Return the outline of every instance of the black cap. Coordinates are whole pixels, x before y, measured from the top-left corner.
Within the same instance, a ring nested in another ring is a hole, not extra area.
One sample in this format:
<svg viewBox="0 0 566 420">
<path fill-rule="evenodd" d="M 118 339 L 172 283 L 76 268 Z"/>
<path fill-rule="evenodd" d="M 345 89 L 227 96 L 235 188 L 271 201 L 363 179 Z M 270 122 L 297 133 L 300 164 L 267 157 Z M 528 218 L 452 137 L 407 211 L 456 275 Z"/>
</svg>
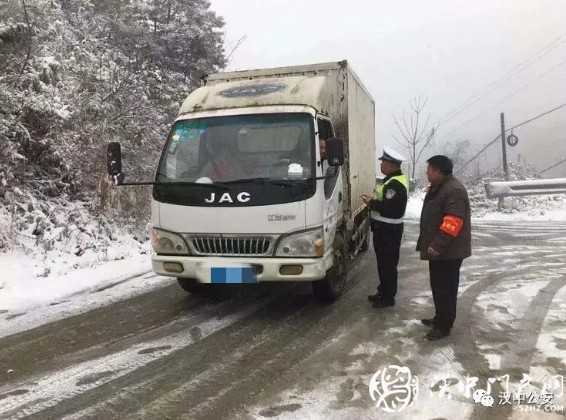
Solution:
<svg viewBox="0 0 566 420">
<path fill-rule="evenodd" d="M 446 156 L 442 155 L 435 155 L 427 160 L 427 163 L 431 166 L 437 169 L 445 175 L 452 175 L 453 171 L 453 161 Z"/>
</svg>

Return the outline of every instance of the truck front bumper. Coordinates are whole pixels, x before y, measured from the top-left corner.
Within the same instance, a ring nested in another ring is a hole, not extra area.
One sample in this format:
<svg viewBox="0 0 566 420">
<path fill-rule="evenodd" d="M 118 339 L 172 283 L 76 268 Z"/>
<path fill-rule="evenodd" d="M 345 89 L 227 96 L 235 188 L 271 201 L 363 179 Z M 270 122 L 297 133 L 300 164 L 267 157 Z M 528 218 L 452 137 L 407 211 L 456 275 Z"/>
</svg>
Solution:
<svg viewBox="0 0 566 420">
<path fill-rule="evenodd" d="M 192 278 L 201 283 L 213 283 L 211 274 L 213 269 L 229 267 L 252 267 L 255 273 L 255 282 L 279 282 L 314 281 L 323 279 L 328 271 L 332 266 L 332 253 L 327 253 L 323 258 L 232 258 L 210 257 L 170 256 L 152 255 L 152 270 L 159 275 L 181 278 Z M 171 271 L 172 266 L 175 270 Z"/>
</svg>

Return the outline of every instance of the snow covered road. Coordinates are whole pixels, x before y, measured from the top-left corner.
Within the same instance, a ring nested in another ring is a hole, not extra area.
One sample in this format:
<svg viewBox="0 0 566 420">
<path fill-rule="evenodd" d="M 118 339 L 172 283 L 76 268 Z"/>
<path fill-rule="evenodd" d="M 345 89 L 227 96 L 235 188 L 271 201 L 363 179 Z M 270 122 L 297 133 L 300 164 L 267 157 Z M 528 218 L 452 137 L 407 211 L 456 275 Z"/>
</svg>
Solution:
<svg viewBox="0 0 566 420">
<path fill-rule="evenodd" d="M 378 312 L 369 305 L 365 296 L 374 291 L 376 271 L 372 251 L 355 261 L 350 273 L 350 291 L 332 306 L 316 304 L 307 285 L 279 285 L 232 289 L 231 297 L 217 300 L 188 295 L 170 281 L 144 275 L 115 285 L 123 291 L 89 306 L 94 291 L 68 298 L 70 317 L 60 311 L 47 322 L 30 322 L 33 311 L 12 319 L 7 312 L 0 316 L 0 389 L 0 418 L 82 418 L 293 419 L 358 419 L 362 418 L 421 419 L 514 419 L 564 418 L 565 396 L 556 395 L 554 413 L 527 411 L 527 404 L 485 406 L 474 401 L 471 395 L 458 387 L 470 377 L 478 379 L 477 387 L 486 388 L 489 378 L 509 375 L 511 384 L 518 385 L 524 374 L 529 374 L 532 393 L 555 377 L 566 374 L 566 223 L 520 222 L 478 222 L 474 228 L 474 256 L 464 263 L 456 325 L 451 338 L 433 344 L 422 339 L 427 330 L 417 320 L 431 315 L 432 306 L 426 264 L 418 260 L 414 248 L 418 226 L 408 222 L 402 250 L 398 306 Z M 408 366 L 419 379 L 419 393 L 413 405 L 399 413 L 386 413 L 371 400 L 367 387 L 373 374 L 390 365 Z M 494 397 L 505 388 L 500 380 L 490 384 Z M 137 282 L 142 292 L 131 293 Z M 43 312 L 37 311 L 33 318 L 41 318 Z M 79 303 L 85 308 L 77 313 Z"/>
</svg>

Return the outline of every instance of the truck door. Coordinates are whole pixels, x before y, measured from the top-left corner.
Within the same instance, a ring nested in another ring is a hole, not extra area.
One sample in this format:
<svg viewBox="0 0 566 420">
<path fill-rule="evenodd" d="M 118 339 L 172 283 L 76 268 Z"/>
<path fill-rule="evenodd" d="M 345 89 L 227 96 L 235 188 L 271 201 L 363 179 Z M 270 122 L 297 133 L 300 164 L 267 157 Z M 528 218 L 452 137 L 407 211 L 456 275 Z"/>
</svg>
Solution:
<svg viewBox="0 0 566 420">
<path fill-rule="evenodd" d="M 324 176 L 324 200 L 323 209 L 325 232 L 325 241 L 329 244 L 333 243 L 337 225 L 343 216 L 343 198 L 341 168 L 339 167 L 329 166 L 324 156 L 322 156 L 323 148 L 321 147 L 319 151 L 319 158 L 317 165 L 321 170 L 319 176 Z M 317 130 L 319 138 L 319 145 L 325 140 L 334 136 L 334 130 L 329 119 L 319 116 L 317 119 Z"/>
</svg>

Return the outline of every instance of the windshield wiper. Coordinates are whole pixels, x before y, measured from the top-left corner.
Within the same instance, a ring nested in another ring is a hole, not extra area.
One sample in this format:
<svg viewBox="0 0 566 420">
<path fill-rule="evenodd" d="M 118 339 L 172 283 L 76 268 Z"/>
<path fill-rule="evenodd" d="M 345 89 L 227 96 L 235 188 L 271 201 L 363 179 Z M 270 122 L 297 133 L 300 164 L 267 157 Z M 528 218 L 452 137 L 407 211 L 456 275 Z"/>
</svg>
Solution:
<svg viewBox="0 0 566 420">
<path fill-rule="evenodd" d="M 260 177 L 256 178 L 249 178 L 229 181 L 222 183 L 225 185 L 237 184 L 258 183 L 266 184 L 267 183 L 281 186 L 290 187 L 295 186 L 297 182 L 301 182 L 308 181 L 308 179 L 287 180 L 283 179 L 279 179 L 264 177 Z"/>
<path fill-rule="evenodd" d="M 185 181 L 175 181 L 167 182 L 159 181 L 154 184 L 161 186 L 168 185 L 174 186 L 176 185 L 191 186 L 195 186 L 207 188 L 211 188 L 219 190 L 225 190 L 223 191 L 230 189 L 222 183 L 201 183 Z"/>
<path fill-rule="evenodd" d="M 238 179 L 224 182 L 225 185 L 244 183 L 242 184 L 251 183 L 265 183 L 269 182 L 270 178 L 264 177 L 258 177 L 254 178 L 250 178 Z"/>
</svg>

